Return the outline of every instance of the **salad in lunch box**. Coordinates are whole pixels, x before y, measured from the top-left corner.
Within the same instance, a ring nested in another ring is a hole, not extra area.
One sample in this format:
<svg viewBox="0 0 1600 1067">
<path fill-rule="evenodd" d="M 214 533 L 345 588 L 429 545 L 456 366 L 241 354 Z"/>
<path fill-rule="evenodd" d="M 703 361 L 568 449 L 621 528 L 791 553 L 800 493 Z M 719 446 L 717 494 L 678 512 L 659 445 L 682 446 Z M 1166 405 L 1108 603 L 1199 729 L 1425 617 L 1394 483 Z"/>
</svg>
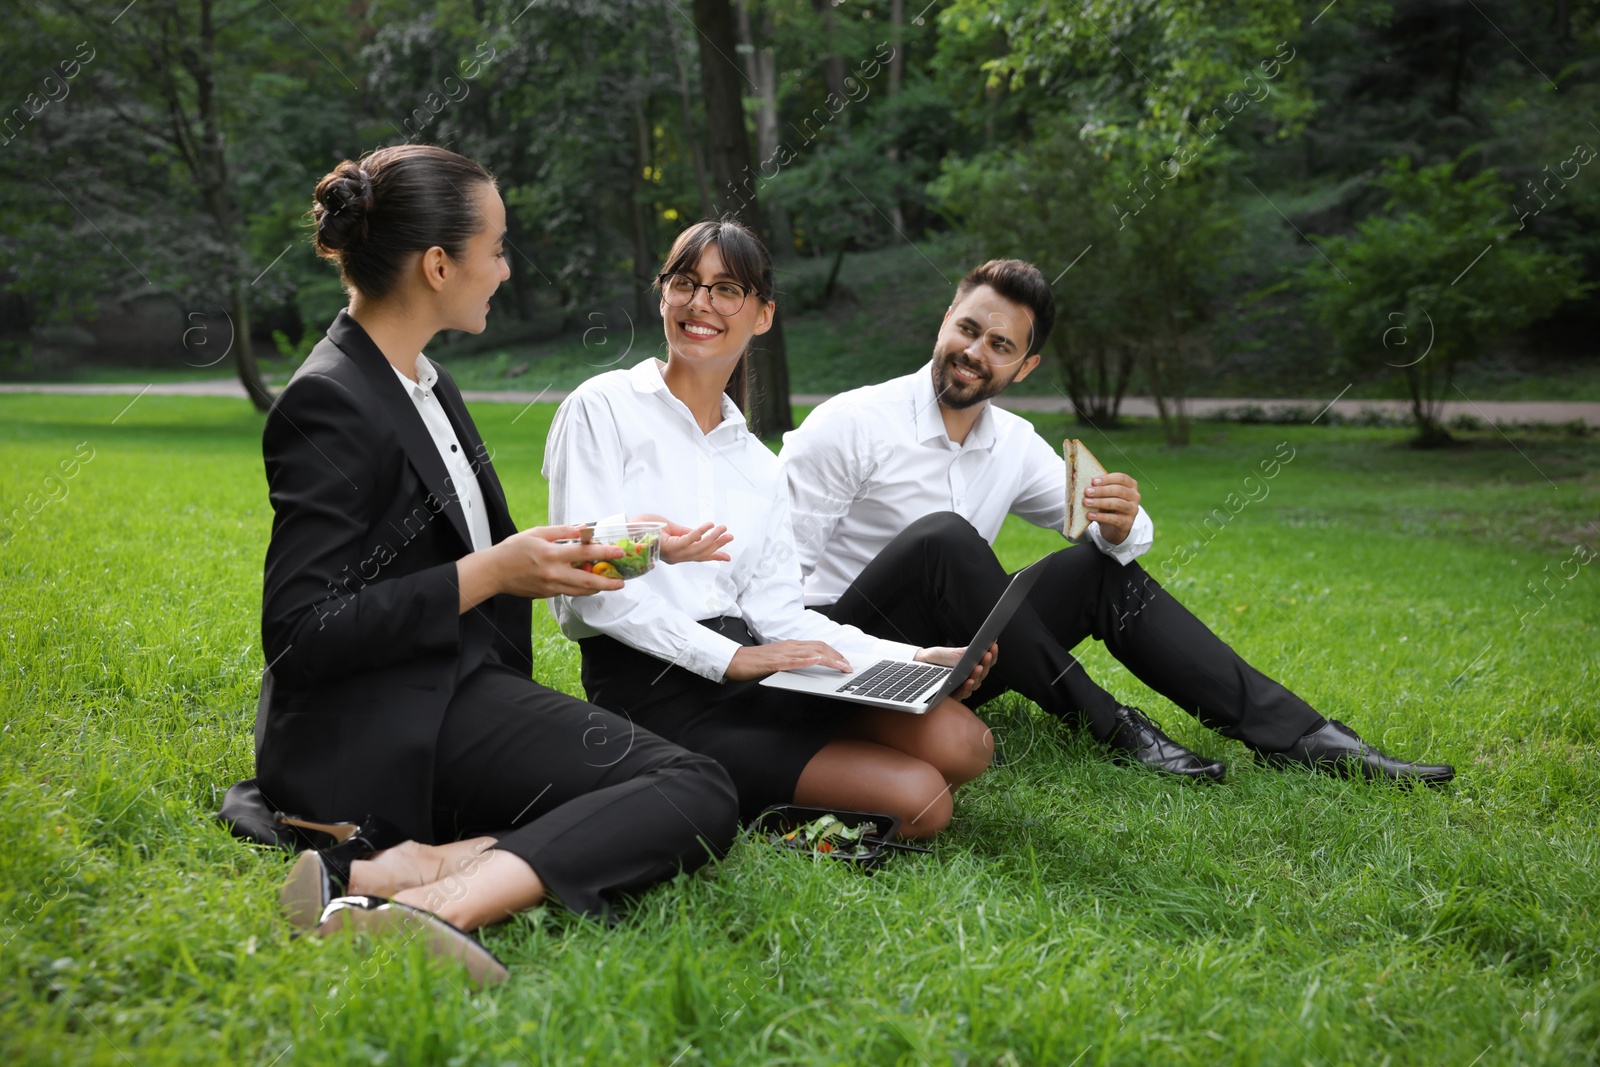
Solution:
<svg viewBox="0 0 1600 1067">
<path fill-rule="evenodd" d="M 660 558 L 662 536 L 666 525 L 659 522 L 632 522 L 598 525 L 586 527 L 583 542 L 593 544 L 615 545 L 623 550 L 624 555 L 618 559 L 574 562 L 573 567 L 604 577 L 626 580 L 638 577 L 652 570 Z M 574 543 L 568 539 L 560 543 Z"/>
<path fill-rule="evenodd" d="M 872 822 L 865 822 L 849 827 L 835 816 L 828 814 L 803 824 L 788 832 L 771 836 L 772 843 L 798 849 L 804 849 L 841 858 L 859 858 L 872 854 L 880 844 L 872 839 L 878 835 L 878 826 Z"/>
<path fill-rule="evenodd" d="M 637 577 L 651 570 L 659 556 L 659 539 L 657 534 L 651 532 L 636 540 L 625 536 L 611 543 L 623 548 L 626 554 L 619 559 L 581 562 L 573 565 L 583 570 L 606 577 L 625 579 Z"/>
</svg>

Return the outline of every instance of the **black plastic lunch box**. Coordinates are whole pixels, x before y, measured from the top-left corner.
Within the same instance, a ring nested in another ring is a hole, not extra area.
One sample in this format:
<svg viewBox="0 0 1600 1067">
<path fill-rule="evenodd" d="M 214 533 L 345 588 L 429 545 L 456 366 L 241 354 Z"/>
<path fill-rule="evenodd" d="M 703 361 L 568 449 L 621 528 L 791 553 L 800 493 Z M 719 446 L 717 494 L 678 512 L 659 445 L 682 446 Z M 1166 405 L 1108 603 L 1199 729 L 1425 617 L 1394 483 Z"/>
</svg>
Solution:
<svg viewBox="0 0 1600 1067">
<path fill-rule="evenodd" d="M 788 804 L 770 806 L 761 812 L 752 823 L 752 828 L 761 833 L 781 836 L 825 815 L 832 815 L 848 828 L 871 822 L 881 831 L 861 840 L 870 847 L 866 854 L 858 856 L 817 852 L 807 847 L 775 841 L 774 846 L 785 851 L 795 851 L 844 862 L 869 870 L 882 864 L 891 851 L 911 851 L 927 853 L 932 850 L 898 843 L 894 839 L 900 824 L 899 817 L 889 814 L 817 808 Z"/>
</svg>

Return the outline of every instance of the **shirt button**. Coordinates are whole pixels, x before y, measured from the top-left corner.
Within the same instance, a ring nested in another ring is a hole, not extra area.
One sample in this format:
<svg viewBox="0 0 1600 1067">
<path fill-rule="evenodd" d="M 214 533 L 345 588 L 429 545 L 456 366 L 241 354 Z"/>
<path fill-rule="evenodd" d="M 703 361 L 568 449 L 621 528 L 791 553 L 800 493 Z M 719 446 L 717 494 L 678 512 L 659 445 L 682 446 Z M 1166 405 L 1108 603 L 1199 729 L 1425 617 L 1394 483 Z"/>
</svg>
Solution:
<svg viewBox="0 0 1600 1067">
<path fill-rule="evenodd" d="M 452 443 L 451 447 L 451 451 L 454 452 L 458 451 L 458 446 Z"/>
</svg>

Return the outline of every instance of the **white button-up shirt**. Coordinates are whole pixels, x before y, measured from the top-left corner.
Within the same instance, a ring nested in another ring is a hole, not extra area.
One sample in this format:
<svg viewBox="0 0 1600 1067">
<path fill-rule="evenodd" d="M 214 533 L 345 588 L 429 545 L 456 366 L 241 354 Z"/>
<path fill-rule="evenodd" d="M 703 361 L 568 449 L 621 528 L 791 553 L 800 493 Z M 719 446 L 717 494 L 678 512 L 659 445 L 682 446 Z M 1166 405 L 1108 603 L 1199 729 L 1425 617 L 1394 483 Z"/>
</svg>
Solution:
<svg viewBox="0 0 1600 1067">
<path fill-rule="evenodd" d="M 550 606 L 564 634 L 574 639 L 601 634 L 713 680 L 720 681 L 740 645 L 697 621 L 720 616 L 741 617 L 763 643 L 790 639 L 826 641 L 859 670 L 882 658 L 911 659 L 918 646 L 877 639 L 854 627 L 840 625 L 803 606 L 799 565 L 789 520 L 788 497 L 777 458 L 749 431 L 744 417 L 728 397 L 722 399 L 722 421 L 708 433 L 702 432 L 687 406 L 667 389 L 659 362 L 652 357 L 627 370 L 612 371 L 587 380 L 562 403 L 547 439 L 543 471 L 550 484 L 549 521 L 562 525 L 654 513 L 691 527 L 708 521 L 726 525 L 735 538 L 725 549 L 732 560 L 660 565 L 621 589 L 580 598 L 552 597 Z"/>
<path fill-rule="evenodd" d="M 444 463 L 454 489 L 461 502 L 467 519 L 473 550 L 478 552 L 493 545 L 484 497 L 478 481 L 473 459 L 462 448 L 453 427 L 434 392 L 439 372 L 424 355 L 419 354 L 416 361 L 417 381 L 413 381 L 395 368 L 396 373 L 426 427 Z"/>
<path fill-rule="evenodd" d="M 961 445 L 949 438 L 936 400 L 931 363 L 915 373 L 837 395 L 816 408 L 799 428 L 786 434 L 780 457 L 786 476 L 807 605 L 836 603 L 862 570 L 908 525 L 931 512 L 951 511 L 966 519 L 992 544 L 1008 513 L 1040 526 L 1064 531 L 1066 516 L 1066 468 L 1062 454 L 1040 436 L 1026 419 L 988 403 Z M 1154 525 L 1141 506 L 1128 536 L 1116 546 L 1103 539 L 1098 522 L 1090 523 L 1086 538 L 1124 565 L 1149 549 Z"/>
</svg>

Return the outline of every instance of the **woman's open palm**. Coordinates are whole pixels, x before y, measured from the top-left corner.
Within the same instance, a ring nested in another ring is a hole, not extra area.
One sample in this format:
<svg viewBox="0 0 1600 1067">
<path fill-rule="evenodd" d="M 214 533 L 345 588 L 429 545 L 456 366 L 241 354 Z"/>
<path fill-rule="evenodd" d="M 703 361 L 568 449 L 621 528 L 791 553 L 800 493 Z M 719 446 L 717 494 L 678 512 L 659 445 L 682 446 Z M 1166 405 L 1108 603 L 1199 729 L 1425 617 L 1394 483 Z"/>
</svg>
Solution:
<svg viewBox="0 0 1600 1067">
<path fill-rule="evenodd" d="M 669 564 L 706 561 L 731 561 L 730 555 L 721 550 L 734 539 L 726 527 L 707 522 L 693 528 L 677 524 L 662 516 L 650 514 L 632 516 L 631 521 L 651 521 L 664 523 L 666 527 L 662 539 L 661 560 Z"/>
</svg>

